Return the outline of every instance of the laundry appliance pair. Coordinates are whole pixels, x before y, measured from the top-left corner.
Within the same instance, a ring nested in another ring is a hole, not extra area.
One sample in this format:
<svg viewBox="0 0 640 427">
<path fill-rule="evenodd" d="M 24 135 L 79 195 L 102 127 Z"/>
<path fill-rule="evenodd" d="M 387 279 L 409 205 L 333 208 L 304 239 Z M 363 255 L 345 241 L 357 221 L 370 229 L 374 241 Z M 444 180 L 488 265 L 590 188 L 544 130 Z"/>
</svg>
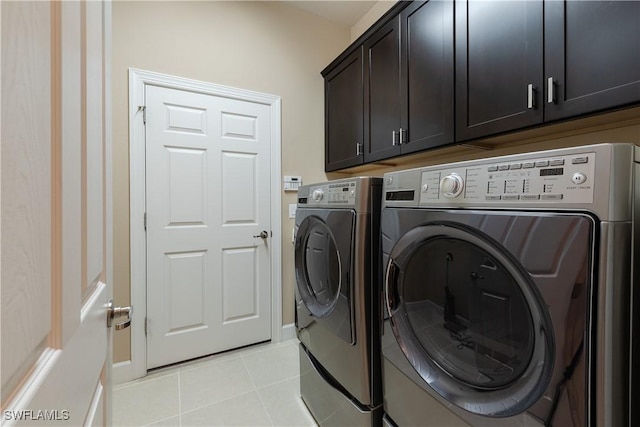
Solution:
<svg viewBox="0 0 640 427">
<path fill-rule="evenodd" d="M 638 422 L 638 370 L 631 361 L 639 358 L 640 298 L 637 282 L 639 225 L 640 151 L 630 144 L 600 144 L 418 168 L 384 175 L 380 211 L 376 211 L 376 202 L 353 200 L 350 187 L 360 192 L 361 178 L 302 188 L 296 222 L 297 327 L 301 345 L 301 396 L 320 425 L 378 425 L 382 395 L 384 424 L 392 426 L 630 426 Z M 366 210 L 367 221 L 358 223 L 356 217 Z M 323 206 L 331 200 L 343 209 Z M 364 286 L 354 285 L 365 276 Z M 371 400 L 361 397 L 367 389 Z"/>
</svg>

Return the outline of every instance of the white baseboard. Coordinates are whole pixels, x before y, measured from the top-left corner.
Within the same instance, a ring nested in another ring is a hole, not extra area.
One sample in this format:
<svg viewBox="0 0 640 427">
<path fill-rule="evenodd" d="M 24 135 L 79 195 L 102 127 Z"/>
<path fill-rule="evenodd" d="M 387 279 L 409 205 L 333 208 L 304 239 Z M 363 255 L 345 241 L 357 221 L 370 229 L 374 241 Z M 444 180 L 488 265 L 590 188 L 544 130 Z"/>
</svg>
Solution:
<svg viewBox="0 0 640 427">
<path fill-rule="evenodd" d="M 282 335 L 281 340 L 284 341 L 290 340 L 296 338 L 296 331 L 294 322 L 289 324 L 285 325 L 282 326 Z"/>
<path fill-rule="evenodd" d="M 119 362 L 112 364 L 112 379 L 113 385 L 117 385 L 135 379 L 133 372 L 131 360 Z"/>
</svg>

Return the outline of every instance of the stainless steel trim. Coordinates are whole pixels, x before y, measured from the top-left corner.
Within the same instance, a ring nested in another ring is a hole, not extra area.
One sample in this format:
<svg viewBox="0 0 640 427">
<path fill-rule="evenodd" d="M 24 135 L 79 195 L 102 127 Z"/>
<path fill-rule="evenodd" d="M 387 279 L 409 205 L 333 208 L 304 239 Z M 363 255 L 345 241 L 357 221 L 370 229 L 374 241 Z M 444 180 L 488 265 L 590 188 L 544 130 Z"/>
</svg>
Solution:
<svg viewBox="0 0 640 427">
<path fill-rule="evenodd" d="M 599 426 L 618 426 L 629 425 L 628 413 L 630 409 L 625 394 L 628 390 L 629 373 L 627 369 L 629 365 L 629 325 L 627 321 L 629 317 L 631 274 L 631 246 L 632 226 L 630 221 L 619 223 L 601 223 L 601 236 L 599 268 L 599 285 L 596 306 L 592 307 L 597 311 L 595 330 L 595 345 L 598 353 L 594 354 L 596 360 L 591 362 L 595 367 L 595 385 L 590 387 L 590 393 L 595 393 L 595 401 L 591 404 L 596 413 L 596 418 L 592 424 Z"/>
<path fill-rule="evenodd" d="M 335 386 L 332 382 L 325 380 L 325 384 L 330 387 L 340 395 L 346 402 L 350 403 L 352 407 L 362 414 L 369 412 L 369 408 L 365 409 L 361 408 L 353 399 L 346 395 L 345 395 L 344 391 Z M 306 356 L 310 366 L 317 375 L 324 379 L 325 375 L 321 372 L 319 367 L 317 366 L 318 362 L 312 359 L 306 351 L 301 349 L 300 351 Z"/>
<path fill-rule="evenodd" d="M 551 104 L 555 102 L 554 95 L 554 82 L 553 77 L 549 77 L 547 81 L 547 101 L 550 105 Z"/>
</svg>

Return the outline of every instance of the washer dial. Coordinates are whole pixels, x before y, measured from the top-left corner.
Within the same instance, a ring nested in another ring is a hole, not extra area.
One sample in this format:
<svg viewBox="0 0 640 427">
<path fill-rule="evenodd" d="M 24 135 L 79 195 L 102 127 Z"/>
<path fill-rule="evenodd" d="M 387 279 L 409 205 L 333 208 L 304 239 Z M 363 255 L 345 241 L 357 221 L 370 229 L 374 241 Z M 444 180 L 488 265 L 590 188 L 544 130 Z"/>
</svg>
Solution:
<svg viewBox="0 0 640 427">
<path fill-rule="evenodd" d="M 455 173 L 451 173 L 442 178 L 440 182 L 440 192 L 447 198 L 455 198 L 459 196 L 462 192 L 464 188 L 464 180 L 459 174 Z"/>
</svg>

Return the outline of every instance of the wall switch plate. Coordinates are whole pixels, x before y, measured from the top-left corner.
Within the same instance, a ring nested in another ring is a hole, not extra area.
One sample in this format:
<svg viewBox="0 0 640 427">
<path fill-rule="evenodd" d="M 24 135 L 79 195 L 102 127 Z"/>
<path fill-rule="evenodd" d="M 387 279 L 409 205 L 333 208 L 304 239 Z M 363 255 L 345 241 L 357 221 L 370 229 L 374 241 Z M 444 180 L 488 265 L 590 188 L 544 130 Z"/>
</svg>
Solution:
<svg viewBox="0 0 640 427">
<path fill-rule="evenodd" d="M 289 211 L 289 218 L 295 218 L 296 212 L 297 204 L 290 204 L 288 205 Z"/>
</svg>

